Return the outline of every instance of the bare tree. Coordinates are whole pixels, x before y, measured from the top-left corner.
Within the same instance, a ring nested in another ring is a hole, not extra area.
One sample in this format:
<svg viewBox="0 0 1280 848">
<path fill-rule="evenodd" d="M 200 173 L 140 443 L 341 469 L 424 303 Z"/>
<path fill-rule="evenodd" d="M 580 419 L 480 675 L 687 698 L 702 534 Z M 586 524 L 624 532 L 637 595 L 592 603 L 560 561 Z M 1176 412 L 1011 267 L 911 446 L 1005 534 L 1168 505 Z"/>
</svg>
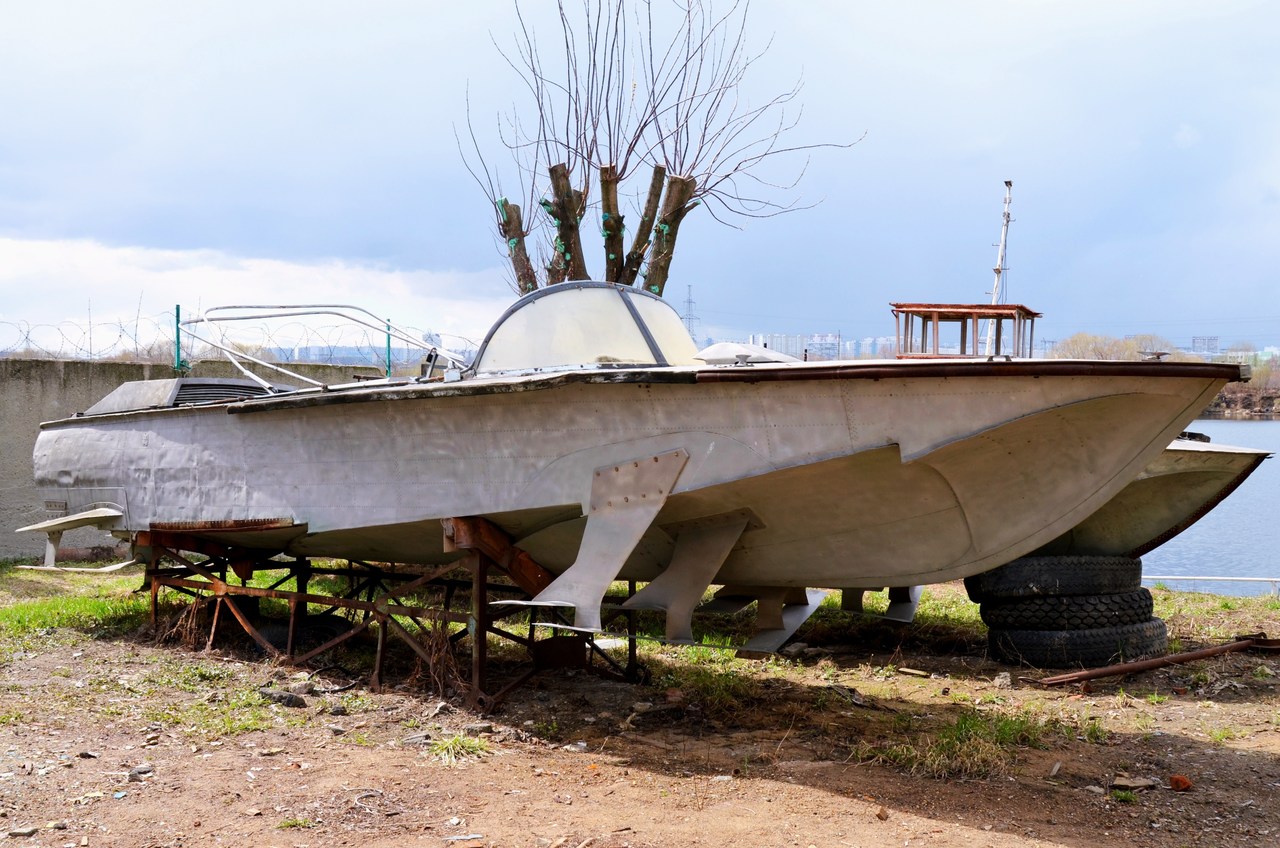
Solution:
<svg viewBox="0 0 1280 848">
<path fill-rule="evenodd" d="M 1166 338 L 1153 334 L 1138 334 L 1123 339 L 1081 332 L 1073 335 L 1057 343 L 1047 353 L 1047 358 L 1122 360 L 1138 360 L 1158 355 L 1173 361 L 1196 361 L 1200 358 L 1179 352 L 1174 344 Z"/>
<path fill-rule="evenodd" d="M 772 196 L 794 187 L 804 168 L 786 185 L 771 184 L 759 173 L 761 164 L 777 156 L 851 144 L 782 144 L 798 120 L 787 112 L 800 90 L 799 83 L 753 106 L 742 88 L 749 69 L 765 54 L 748 52 L 746 37 L 749 2 L 734 0 L 720 14 L 705 0 L 558 0 L 556 46 L 545 59 L 537 33 L 515 4 L 519 27 L 513 51 L 502 53 L 522 83 L 531 112 L 514 111 L 499 118 L 496 134 L 514 160 L 522 192 L 514 203 L 483 155 L 468 109 L 468 129 L 473 156 L 463 157 L 495 209 L 497 228 L 509 251 L 518 292 L 533 291 L 539 284 L 589 278 L 581 224 L 597 214 L 603 255 L 603 280 L 663 294 L 683 219 L 695 208 L 705 205 L 714 219 L 725 222 L 734 217 L 767 217 L 797 208 Z M 632 176 L 637 184 L 633 196 L 640 215 L 628 245 L 620 195 Z M 599 200 L 591 200 L 591 185 L 598 186 Z M 530 257 L 531 240 L 541 272 Z"/>
</svg>

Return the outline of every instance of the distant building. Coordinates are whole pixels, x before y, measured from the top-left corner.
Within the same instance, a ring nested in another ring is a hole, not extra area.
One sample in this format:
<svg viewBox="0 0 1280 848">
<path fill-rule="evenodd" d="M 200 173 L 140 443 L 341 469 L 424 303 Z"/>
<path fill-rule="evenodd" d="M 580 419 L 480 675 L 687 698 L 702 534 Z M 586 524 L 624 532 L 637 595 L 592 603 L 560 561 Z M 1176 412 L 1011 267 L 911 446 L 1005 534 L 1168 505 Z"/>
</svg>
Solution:
<svg viewBox="0 0 1280 848">
<path fill-rule="evenodd" d="M 797 357 L 803 357 L 806 336 L 798 334 L 784 334 L 756 333 L 749 336 L 748 343 L 765 347 L 771 350 Z"/>
<path fill-rule="evenodd" d="M 1219 353 L 1219 344 L 1220 340 L 1218 336 L 1192 336 L 1191 353 L 1210 355 L 1215 355 Z"/>
<path fill-rule="evenodd" d="M 813 334 L 809 336 L 806 346 L 808 360 L 835 360 L 841 358 L 841 337 L 839 333 L 833 334 Z"/>
<path fill-rule="evenodd" d="M 896 352 L 896 339 L 892 336 L 882 336 L 878 337 L 865 337 L 850 343 L 851 347 L 847 354 L 851 358 L 893 358 Z"/>
<path fill-rule="evenodd" d="M 840 332 L 832 333 L 786 334 L 757 333 L 749 335 L 747 343 L 763 346 L 775 351 L 811 361 L 819 361 L 887 355 L 892 356 L 893 337 L 883 337 L 854 340 L 844 338 Z M 888 354 L 879 352 L 882 344 L 888 344 Z"/>
</svg>

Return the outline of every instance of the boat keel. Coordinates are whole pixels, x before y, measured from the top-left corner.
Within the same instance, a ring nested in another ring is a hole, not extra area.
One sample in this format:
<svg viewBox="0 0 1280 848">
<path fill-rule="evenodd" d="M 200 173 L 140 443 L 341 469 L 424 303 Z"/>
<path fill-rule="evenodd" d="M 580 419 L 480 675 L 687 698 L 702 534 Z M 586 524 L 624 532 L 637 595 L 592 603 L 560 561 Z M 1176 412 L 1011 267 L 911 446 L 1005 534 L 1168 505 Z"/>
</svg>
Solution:
<svg viewBox="0 0 1280 848">
<path fill-rule="evenodd" d="M 922 586 L 911 586 L 907 587 L 890 587 L 888 591 L 889 595 L 889 605 L 883 614 L 868 613 L 863 606 L 863 594 L 868 591 L 880 591 L 880 589 L 852 588 L 842 589 L 842 610 L 859 613 L 882 619 L 909 623 L 913 620 L 922 592 Z"/>
<path fill-rule="evenodd" d="M 693 642 L 692 614 L 706 590 L 751 520 L 751 514 L 747 509 L 687 523 L 678 531 L 670 564 L 661 574 L 622 605 L 623 609 L 663 610 L 666 614 L 665 639 L 670 642 Z"/>
<path fill-rule="evenodd" d="M 601 631 L 601 605 L 610 586 L 666 501 L 689 458 L 687 450 L 679 449 L 595 469 L 586 511 L 587 520 L 576 561 L 532 600 L 504 602 L 519 605 L 571 607 L 575 610 L 573 629 L 595 632 Z"/>
<path fill-rule="evenodd" d="M 729 612 L 741 609 L 753 599 L 756 603 L 756 633 L 737 651 L 737 656 L 747 658 L 759 658 L 777 651 L 818 609 L 828 594 L 827 590 L 783 587 L 766 587 L 724 586 L 713 599 L 700 609 L 713 612 Z"/>
</svg>

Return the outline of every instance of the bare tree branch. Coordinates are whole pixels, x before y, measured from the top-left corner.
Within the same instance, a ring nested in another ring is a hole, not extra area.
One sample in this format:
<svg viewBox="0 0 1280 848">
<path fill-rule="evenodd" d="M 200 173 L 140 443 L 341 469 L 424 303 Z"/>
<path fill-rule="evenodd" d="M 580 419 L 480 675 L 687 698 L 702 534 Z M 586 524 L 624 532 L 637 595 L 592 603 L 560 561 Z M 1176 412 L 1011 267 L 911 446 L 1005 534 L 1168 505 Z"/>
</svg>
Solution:
<svg viewBox="0 0 1280 848">
<path fill-rule="evenodd" d="M 696 180 L 690 177 L 671 176 L 667 180 L 662 212 L 654 228 L 654 245 L 643 287 L 654 294 L 662 296 L 668 278 L 680 225 L 686 215 L 696 203 L 691 201 L 696 190 Z"/>
<path fill-rule="evenodd" d="M 621 285 L 634 285 L 639 275 L 642 266 L 647 257 L 655 220 L 657 216 L 666 174 L 665 168 L 655 164 L 642 213 L 640 224 L 634 234 L 632 247 L 627 255 L 624 266 L 617 281 Z"/>
<path fill-rule="evenodd" d="M 528 255 L 516 256 L 535 231 L 547 237 L 538 243 L 548 283 L 589 277 L 580 223 L 598 211 L 605 280 L 635 286 L 643 275 L 645 288 L 661 295 L 668 278 L 680 225 L 691 210 L 704 205 L 714 221 L 766 217 L 805 207 L 788 197 L 808 165 L 806 157 L 792 180 L 766 179 L 761 169 L 769 161 L 828 147 L 845 148 L 857 143 L 785 144 L 781 141 L 797 128 L 801 112 L 788 109 L 799 98 L 800 82 L 754 106 L 743 83 L 771 45 L 751 53 L 747 40 L 748 0 L 726 0 L 717 12 L 711 0 L 556 0 L 557 39 L 542 41 L 519 3 L 513 3 L 518 24 L 513 48 L 502 55 L 518 77 L 534 116 L 523 122 L 515 108 L 499 126 L 498 138 L 511 155 L 524 191 L 523 209 L 529 217 L 518 226 L 523 236 L 509 231 L 523 207 L 504 201 L 499 182 L 484 162 L 471 172 L 494 204 L 522 292 L 537 286 L 527 280 Z M 641 206 L 639 226 L 631 233 L 631 248 L 623 255 L 626 215 L 619 198 L 636 166 L 651 168 L 647 191 L 630 192 Z M 589 204 L 591 184 L 599 185 L 600 201 Z"/>
</svg>

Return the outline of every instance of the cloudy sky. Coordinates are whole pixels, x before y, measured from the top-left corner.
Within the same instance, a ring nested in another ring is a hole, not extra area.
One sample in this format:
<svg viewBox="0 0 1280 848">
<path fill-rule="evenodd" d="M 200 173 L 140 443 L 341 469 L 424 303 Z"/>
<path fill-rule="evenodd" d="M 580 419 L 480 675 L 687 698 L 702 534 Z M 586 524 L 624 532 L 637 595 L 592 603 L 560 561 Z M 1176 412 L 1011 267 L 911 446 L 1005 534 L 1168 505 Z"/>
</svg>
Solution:
<svg viewBox="0 0 1280 848">
<path fill-rule="evenodd" d="M 761 102 L 803 77 L 803 118 L 790 137 L 795 144 L 862 140 L 851 148 L 815 150 L 791 199 L 807 209 L 727 228 L 696 210 L 685 222 L 667 296 L 681 308 L 690 286 L 702 335 L 733 339 L 751 332 L 839 332 L 854 337 L 891 333 L 890 300 L 984 301 L 990 288 L 1005 180 L 1014 180 L 1008 297 L 1045 313 L 1037 335 L 1157 333 L 1184 344 L 1194 335 L 1219 335 L 1224 343 L 1280 344 L 1280 61 L 1274 48 L 1280 5 L 1259 0 L 975 0 L 971 2 L 756 1 L 747 32 L 754 48 L 770 47 L 743 86 L 744 101 Z M 355 302 L 410 326 L 475 337 L 513 297 L 487 202 L 463 166 L 453 128 L 466 122 L 468 92 L 481 139 L 501 159 L 492 116 L 521 99 L 518 83 L 495 44 L 509 48 L 516 25 L 507 0 L 455 4 L 412 2 L 77 2 L 50 0 L 6 6 L 0 42 L 0 350 L 32 326 L 119 320 L 145 323 L 181 304 L 185 314 L 224 303 Z M 523 5 L 541 32 L 547 1 Z M 773 175 L 781 180 L 804 163 L 797 158 Z"/>
</svg>

